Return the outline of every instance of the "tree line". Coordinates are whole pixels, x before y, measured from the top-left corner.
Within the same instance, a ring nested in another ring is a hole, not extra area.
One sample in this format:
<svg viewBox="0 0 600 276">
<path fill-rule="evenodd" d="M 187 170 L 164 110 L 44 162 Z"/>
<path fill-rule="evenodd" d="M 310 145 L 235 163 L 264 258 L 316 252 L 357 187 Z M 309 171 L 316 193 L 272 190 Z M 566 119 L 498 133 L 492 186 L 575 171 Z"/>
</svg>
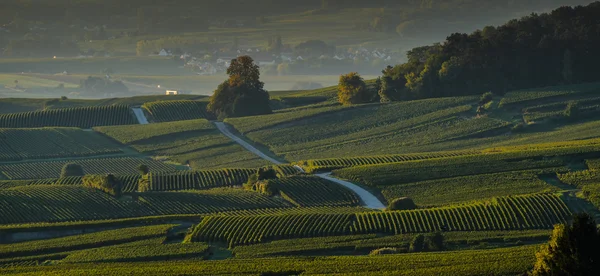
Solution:
<svg viewBox="0 0 600 276">
<path fill-rule="evenodd" d="M 600 44 L 600 2 L 595 2 L 586 6 L 562 7 L 545 14 L 532 14 L 497 27 L 489 26 L 470 34 L 456 33 L 449 36 L 444 42 L 412 49 L 407 54 L 408 62 L 399 65 L 386 67 L 380 80 L 380 85 L 377 91 L 363 89 L 364 85 L 354 80 L 356 76 L 349 78 L 342 76 L 339 88 L 341 101 L 348 104 L 366 102 L 370 99 L 378 99 L 373 94 L 378 92 L 380 101 L 396 101 L 428 98 L 473 95 L 489 92 L 500 95 L 508 91 L 538 87 L 598 81 L 600 77 L 595 68 L 600 61 L 598 51 Z M 348 94 L 372 94 L 359 97 L 363 100 L 343 100 L 347 98 L 356 99 Z"/>
</svg>

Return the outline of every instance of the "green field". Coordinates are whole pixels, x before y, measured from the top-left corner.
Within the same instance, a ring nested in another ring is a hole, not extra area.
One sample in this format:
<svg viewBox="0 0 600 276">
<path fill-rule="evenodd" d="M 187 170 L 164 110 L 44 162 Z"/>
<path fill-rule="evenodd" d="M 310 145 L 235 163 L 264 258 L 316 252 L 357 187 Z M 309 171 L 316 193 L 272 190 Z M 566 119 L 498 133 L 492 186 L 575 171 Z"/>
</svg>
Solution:
<svg viewBox="0 0 600 276">
<path fill-rule="evenodd" d="M 569 222 L 573 213 L 585 211 L 599 218 L 600 194 L 600 125 L 593 116 L 595 84 L 537 90 L 523 94 L 508 93 L 504 98 L 495 99 L 486 115 L 476 115 L 477 97 L 459 97 L 377 104 L 342 106 L 335 102 L 335 88 L 301 91 L 276 92 L 271 95 L 274 114 L 226 119 L 234 134 L 284 163 L 274 166 L 222 134 L 206 117 L 206 98 L 154 96 L 98 100 L 60 100 L 48 105 L 42 100 L 25 101 L 12 99 L 0 101 L 10 111 L 44 112 L 142 106 L 151 123 L 101 126 L 91 122 L 92 131 L 74 127 L 52 127 L 43 121 L 39 128 L 0 128 L 2 163 L 0 169 L 6 179 L 0 181 L 0 241 L 0 274 L 32 273 L 61 275 L 127 273 L 233 274 L 237 275 L 276 272 L 314 274 L 399 275 L 508 275 L 524 273 L 532 267 L 538 247 L 546 241 L 554 224 Z M 79 163 L 87 174 L 115 174 L 124 194 L 116 197 L 95 189 L 84 187 L 80 176 L 58 178 L 63 164 Z M 385 204 L 406 196 L 416 204 L 416 209 L 370 210 L 359 193 L 319 175 L 327 173 L 360 186 Z M 410 253 L 411 241 L 420 234 L 428 235 L 441 231 L 445 248 L 442 252 Z M 261 169 L 272 168 L 276 175 L 264 180 L 270 192 L 244 190 L 244 184 Z M 562 120 L 562 111 L 573 98 L 590 113 L 575 120 Z M 549 118 L 527 124 L 522 132 L 512 128 L 530 117 Z M 396 254 L 367 257 L 371 251 L 390 247 Z M 136 167 L 141 163 L 149 166 L 149 175 L 142 176 Z"/>
<path fill-rule="evenodd" d="M 166 158 L 180 164 L 189 164 L 192 169 L 232 168 L 244 167 L 253 168 L 269 165 L 265 161 L 246 151 L 241 147 L 224 136 L 206 119 L 182 121 L 130 126 L 100 127 L 94 129 L 106 135 L 143 153 Z"/>
</svg>

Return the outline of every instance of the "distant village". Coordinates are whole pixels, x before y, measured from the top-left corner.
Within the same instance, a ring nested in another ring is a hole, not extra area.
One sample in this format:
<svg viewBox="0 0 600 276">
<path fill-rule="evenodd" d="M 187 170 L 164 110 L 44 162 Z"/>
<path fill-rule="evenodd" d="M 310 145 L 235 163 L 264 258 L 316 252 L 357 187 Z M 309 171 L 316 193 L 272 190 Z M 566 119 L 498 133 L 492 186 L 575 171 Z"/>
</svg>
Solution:
<svg viewBox="0 0 600 276">
<path fill-rule="evenodd" d="M 289 65 L 293 65 L 299 63 L 310 63 L 319 62 L 325 65 L 329 63 L 334 64 L 354 63 L 369 64 L 379 60 L 382 64 L 394 64 L 402 58 L 399 54 L 387 49 L 368 49 L 363 47 L 343 49 L 337 49 L 333 55 L 323 54 L 319 56 L 298 54 L 289 47 L 284 47 L 280 54 L 274 54 L 258 48 L 250 48 L 234 51 L 215 51 L 210 54 L 206 54 L 203 56 L 196 56 L 189 53 L 179 53 L 175 50 L 169 49 L 162 49 L 154 55 L 178 58 L 183 62 L 184 67 L 195 72 L 199 75 L 213 75 L 225 72 L 231 60 L 243 55 L 247 55 L 253 58 L 256 64 L 262 67 L 277 67 L 282 64 Z M 380 66 L 378 64 L 377 68 L 384 68 L 385 65 Z"/>
</svg>

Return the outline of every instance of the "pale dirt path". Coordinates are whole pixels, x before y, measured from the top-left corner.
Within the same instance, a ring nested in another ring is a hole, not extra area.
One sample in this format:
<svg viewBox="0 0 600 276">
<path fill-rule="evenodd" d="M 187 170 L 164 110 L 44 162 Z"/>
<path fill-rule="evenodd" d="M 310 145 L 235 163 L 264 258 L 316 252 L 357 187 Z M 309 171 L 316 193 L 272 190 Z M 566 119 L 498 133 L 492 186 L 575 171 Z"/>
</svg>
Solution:
<svg viewBox="0 0 600 276">
<path fill-rule="evenodd" d="M 132 109 L 140 125 L 141 124 L 147 124 L 149 123 L 147 119 L 144 114 L 143 110 L 139 107 L 132 108 Z"/>
<path fill-rule="evenodd" d="M 317 174 L 315 175 L 321 178 L 339 184 L 355 192 L 360 198 L 366 208 L 383 210 L 387 207 L 375 196 L 366 190 L 355 184 L 332 177 L 330 172 L 325 174 Z M 249 151 L 262 158 L 272 163 L 279 165 L 283 163 L 268 156 L 253 146 L 231 132 L 226 124 L 222 122 L 214 122 L 215 125 L 220 132 Z M 295 166 L 299 171 L 304 172 L 302 168 L 298 166 Z"/>
</svg>

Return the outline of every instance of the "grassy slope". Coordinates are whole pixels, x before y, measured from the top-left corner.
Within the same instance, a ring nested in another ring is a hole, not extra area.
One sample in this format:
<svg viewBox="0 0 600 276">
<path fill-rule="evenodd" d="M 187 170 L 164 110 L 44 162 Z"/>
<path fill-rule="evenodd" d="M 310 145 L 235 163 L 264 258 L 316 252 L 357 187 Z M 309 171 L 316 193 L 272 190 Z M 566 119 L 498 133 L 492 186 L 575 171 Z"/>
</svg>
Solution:
<svg viewBox="0 0 600 276">
<path fill-rule="evenodd" d="M 131 146 L 137 150 L 151 155 L 167 157 L 171 160 L 183 164 L 189 163 L 192 168 L 196 169 L 248 167 L 261 167 L 269 163 L 251 153 L 221 134 L 211 123 L 204 119 L 196 120 L 129 126 L 103 127 L 95 128 L 95 130 L 105 134 L 120 142 Z"/>
</svg>

